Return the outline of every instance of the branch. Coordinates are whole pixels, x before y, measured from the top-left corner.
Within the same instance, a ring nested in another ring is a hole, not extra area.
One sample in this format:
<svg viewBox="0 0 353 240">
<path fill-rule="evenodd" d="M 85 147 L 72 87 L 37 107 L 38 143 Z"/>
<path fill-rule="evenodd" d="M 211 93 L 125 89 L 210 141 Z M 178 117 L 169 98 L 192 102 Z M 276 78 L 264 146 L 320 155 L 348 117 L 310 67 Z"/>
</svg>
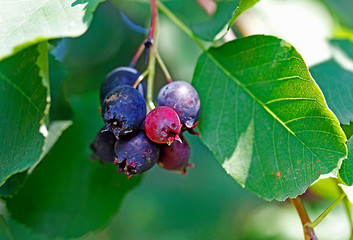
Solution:
<svg viewBox="0 0 353 240">
<path fill-rule="evenodd" d="M 317 236 L 315 234 L 313 229 L 306 225 L 309 223 L 311 223 L 310 219 L 299 197 L 299 196 L 293 199 L 290 198 L 290 201 L 297 211 L 301 220 L 302 225 L 303 227 L 304 235 L 304 239 L 307 240 L 318 240 Z"/>
</svg>

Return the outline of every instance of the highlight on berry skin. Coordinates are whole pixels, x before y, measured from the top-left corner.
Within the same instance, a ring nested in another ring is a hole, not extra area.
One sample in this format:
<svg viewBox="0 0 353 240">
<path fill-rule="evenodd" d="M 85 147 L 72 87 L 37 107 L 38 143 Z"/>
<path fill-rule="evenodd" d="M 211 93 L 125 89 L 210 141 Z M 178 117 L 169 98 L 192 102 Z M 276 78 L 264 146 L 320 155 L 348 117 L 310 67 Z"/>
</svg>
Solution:
<svg viewBox="0 0 353 240">
<path fill-rule="evenodd" d="M 185 127 L 194 129 L 193 128 L 197 125 L 200 113 L 201 106 L 199 97 L 197 92 L 194 87 L 190 84 L 184 81 L 174 81 L 169 83 L 160 89 L 157 99 L 157 106 L 166 106 L 171 108 L 176 111 L 179 117 L 181 122 Z"/>
</svg>

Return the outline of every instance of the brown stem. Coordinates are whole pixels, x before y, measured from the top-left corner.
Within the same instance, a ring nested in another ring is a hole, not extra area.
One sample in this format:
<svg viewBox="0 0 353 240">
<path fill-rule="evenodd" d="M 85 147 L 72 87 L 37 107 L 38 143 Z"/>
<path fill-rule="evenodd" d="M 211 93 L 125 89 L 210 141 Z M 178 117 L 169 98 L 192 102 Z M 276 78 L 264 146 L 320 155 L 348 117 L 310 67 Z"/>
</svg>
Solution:
<svg viewBox="0 0 353 240">
<path fill-rule="evenodd" d="M 151 23 L 148 39 L 153 39 L 154 35 L 155 23 L 156 25 L 157 11 L 156 0 L 152 0 L 150 1 L 152 13 Z"/>
<path fill-rule="evenodd" d="M 129 67 L 135 67 L 137 61 L 145 48 L 145 44 L 146 38 L 139 47 L 136 52 L 132 60 L 129 65 Z"/>
<path fill-rule="evenodd" d="M 294 199 L 290 198 L 290 201 L 297 211 L 301 220 L 302 225 L 303 227 L 304 235 L 304 239 L 307 240 L 318 240 L 317 236 L 315 234 L 313 229 L 307 226 L 305 226 L 306 224 L 311 222 L 309 217 L 299 197 L 299 196 L 295 198 Z"/>
</svg>

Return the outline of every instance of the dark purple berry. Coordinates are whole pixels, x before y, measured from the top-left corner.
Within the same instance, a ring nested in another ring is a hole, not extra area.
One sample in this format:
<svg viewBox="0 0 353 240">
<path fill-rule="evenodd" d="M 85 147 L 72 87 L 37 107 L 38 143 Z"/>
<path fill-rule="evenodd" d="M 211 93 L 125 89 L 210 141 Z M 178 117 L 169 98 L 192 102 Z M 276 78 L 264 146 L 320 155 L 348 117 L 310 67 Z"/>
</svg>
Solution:
<svg viewBox="0 0 353 240">
<path fill-rule="evenodd" d="M 97 159 L 102 163 L 113 163 L 114 161 L 114 147 L 117 140 L 114 134 L 110 131 L 104 132 L 99 131 L 96 136 L 94 142 L 90 144 L 90 148 L 92 149 L 93 153 L 91 156 L 92 161 L 93 160 Z"/>
<path fill-rule="evenodd" d="M 194 128 L 197 124 L 200 112 L 200 100 L 197 92 L 193 86 L 186 82 L 182 81 L 173 81 L 163 87 L 160 91 L 158 95 L 157 102 L 158 106 L 166 106 L 171 108 L 175 110 L 179 116 L 181 123 L 184 124 L 188 128 Z"/>
<path fill-rule="evenodd" d="M 169 145 L 175 140 L 180 141 L 179 135 L 181 130 L 182 125 L 176 112 L 172 109 L 168 107 L 162 106 L 156 108 L 149 112 L 145 119 L 144 126 L 146 134 L 151 141 L 158 143 L 166 143 Z"/>
<path fill-rule="evenodd" d="M 108 93 L 113 89 L 118 86 L 123 85 L 128 85 L 132 86 L 136 81 L 140 74 L 136 69 L 129 67 L 119 67 L 110 72 L 105 79 L 101 86 L 100 97 L 100 102 L 103 106 L 103 102 Z M 145 97 L 146 89 L 146 84 L 143 80 L 137 87 L 137 89 L 143 97 Z"/>
<path fill-rule="evenodd" d="M 134 131 L 138 130 L 144 119 L 146 115 L 146 104 L 144 99 L 138 91 L 132 87 L 127 85 L 123 85 L 117 87 L 110 92 L 106 97 L 103 104 L 102 109 L 102 116 L 103 120 L 106 125 L 103 131 L 112 131 L 117 139 L 121 135 L 125 135 Z"/>
<path fill-rule="evenodd" d="M 170 146 L 166 145 L 162 145 L 161 147 L 160 154 L 159 158 L 157 162 L 159 166 L 163 168 L 168 170 L 172 170 L 181 171 L 182 175 L 186 174 L 186 168 L 189 167 L 194 167 L 194 165 L 190 163 L 189 164 L 190 151 L 190 147 L 186 139 L 181 135 L 182 142 L 174 141 Z"/>
<path fill-rule="evenodd" d="M 114 162 L 118 167 L 118 173 L 124 173 L 129 176 L 143 173 L 152 167 L 156 162 L 159 156 L 160 150 L 160 146 L 157 144 L 149 140 L 144 132 L 145 131 L 139 131 L 136 135 L 132 136 L 128 136 L 120 139 L 116 142 L 114 150 L 116 158 Z"/>
</svg>

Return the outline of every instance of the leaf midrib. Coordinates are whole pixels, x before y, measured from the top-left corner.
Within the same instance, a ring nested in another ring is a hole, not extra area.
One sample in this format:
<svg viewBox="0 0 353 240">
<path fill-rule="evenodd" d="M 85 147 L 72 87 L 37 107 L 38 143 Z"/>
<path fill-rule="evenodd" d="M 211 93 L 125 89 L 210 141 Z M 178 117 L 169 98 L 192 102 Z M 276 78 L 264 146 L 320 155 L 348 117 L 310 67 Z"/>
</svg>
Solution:
<svg viewBox="0 0 353 240">
<path fill-rule="evenodd" d="M 243 84 L 237 79 L 220 63 L 209 51 L 205 51 L 206 55 L 212 60 L 217 67 L 218 67 L 227 75 L 239 86 L 247 93 L 259 104 L 276 120 L 289 132 L 300 142 L 318 159 L 319 159 L 315 153 L 291 130 L 288 126 L 263 103 Z"/>
<path fill-rule="evenodd" d="M 3 79 L 16 90 L 25 98 L 26 98 L 31 105 L 36 109 L 41 116 L 44 116 L 44 113 L 41 112 L 39 108 L 25 92 L 15 83 L 10 79 L 0 72 L 0 78 Z"/>
</svg>

